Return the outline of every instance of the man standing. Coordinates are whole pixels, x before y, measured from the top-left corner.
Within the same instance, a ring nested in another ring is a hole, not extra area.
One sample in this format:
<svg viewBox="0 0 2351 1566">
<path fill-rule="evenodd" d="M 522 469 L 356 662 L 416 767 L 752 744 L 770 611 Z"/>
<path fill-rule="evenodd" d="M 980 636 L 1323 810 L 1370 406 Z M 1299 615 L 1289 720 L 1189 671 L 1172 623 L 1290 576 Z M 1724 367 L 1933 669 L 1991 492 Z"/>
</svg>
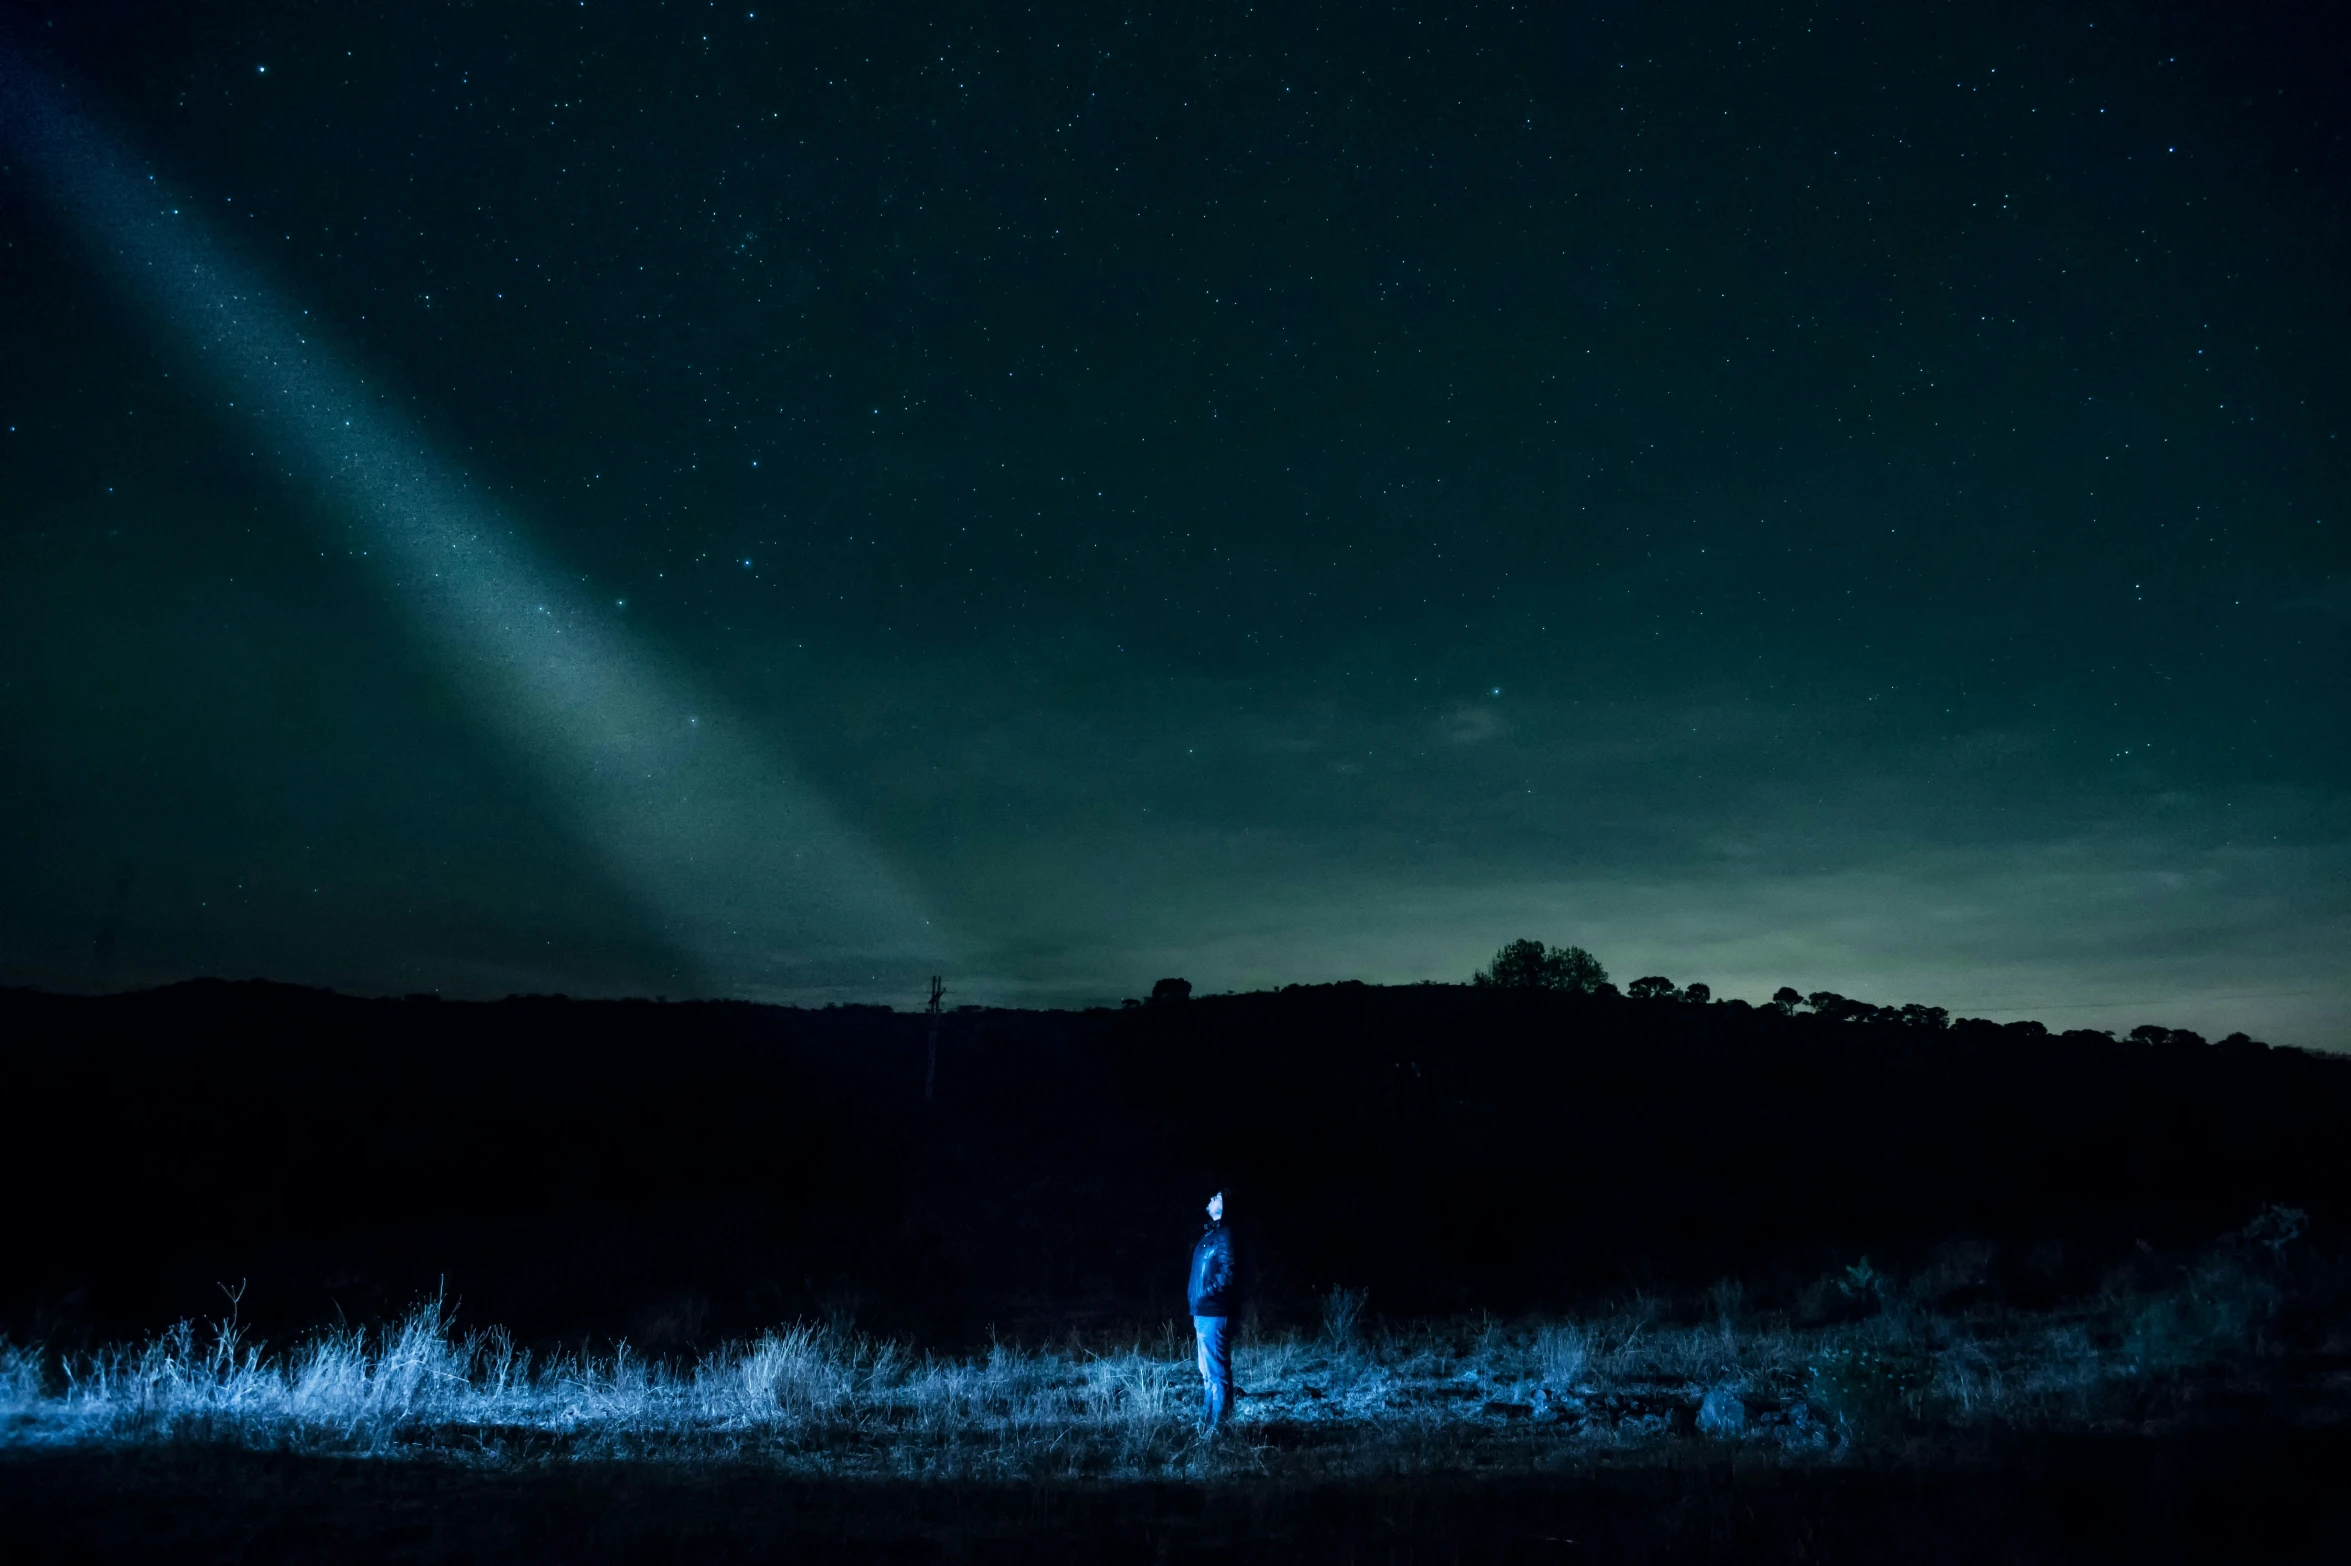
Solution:
<svg viewBox="0 0 2351 1566">
<path fill-rule="evenodd" d="M 1221 1191 L 1212 1196 L 1206 1206 L 1209 1222 L 1193 1251 L 1187 1293 L 1198 1342 L 1198 1365 L 1205 1385 L 1205 1427 L 1212 1430 L 1221 1424 L 1229 1411 L 1232 1398 L 1230 1319 L 1239 1298 L 1232 1238 L 1224 1223 L 1225 1200 Z"/>
</svg>

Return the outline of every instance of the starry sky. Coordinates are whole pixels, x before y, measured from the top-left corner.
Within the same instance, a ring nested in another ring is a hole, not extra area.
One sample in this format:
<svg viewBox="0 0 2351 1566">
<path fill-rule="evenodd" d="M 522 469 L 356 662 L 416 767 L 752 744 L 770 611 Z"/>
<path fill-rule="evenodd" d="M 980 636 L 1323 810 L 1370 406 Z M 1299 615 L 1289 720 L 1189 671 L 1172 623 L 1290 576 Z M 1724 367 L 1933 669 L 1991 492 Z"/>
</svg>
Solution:
<svg viewBox="0 0 2351 1566">
<path fill-rule="evenodd" d="M 732 995 L 916 1003 L 934 971 L 964 1003 L 1109 1004 L 1178 973 L 1204 992 L 1336 979 L 1457 981 L 1515 936 L 1588 946 L 1620 982 L 1652 972 L 1759 1000 L 1781 984 L 2069 1027 L 2179 1026 L 2351 1048 L 2351 556 L 2350 32 L 2329 6 L 814 6 L 580 5 L 33 4 L 14 8 L 0 51 L 0 981 L 91 992 L 216 973 L 385 992 Z"/>
</svg>

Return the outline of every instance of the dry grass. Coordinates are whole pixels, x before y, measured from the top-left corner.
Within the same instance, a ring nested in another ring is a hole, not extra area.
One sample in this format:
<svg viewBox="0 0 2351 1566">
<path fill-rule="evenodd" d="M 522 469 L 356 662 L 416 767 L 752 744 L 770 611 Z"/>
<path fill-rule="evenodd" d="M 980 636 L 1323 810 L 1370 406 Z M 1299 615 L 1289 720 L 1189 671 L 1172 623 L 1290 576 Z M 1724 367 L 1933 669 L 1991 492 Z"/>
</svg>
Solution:
<svg viewBox="0 0 2351 1566">
<path fill-rule="evenodd" d="M 1189 1334 L 1173 1324 L 1153 1340 L 948 1356 L 796 1323 L 681 1365 L 648 1361 L 628 1348 L 534 1358 L 497 1330 L 460 1333 L 437 1302 L 378 1332 L 335 1331 L 273 1355 L 226 1323 L 202 1333 L 185 1322 L 146 1344 L 48 1363 L 34 1351 L 0 1344 L 0 1442 L 105 1446 L 184 1441 L 389 1455 L 435 1450 L 500 1462 L 564 1456 L 755 1457 L 806 1473 L 915 1477 L 1178 1476 L 1272 1469 L 1330 1474 L 1555 1462 L 1695 1438 L 1795 1456 L 1837 1456 L 1862 1444 L 1941 1432 L 2159 1422 L 2191 1411 L 2199 1386 L 2253 1363 L 2281 1297 L 2255 1270 L 2224 1257 L 2159 1293 L 2119 1288 L 2076 1310 L 2052 1314 L 1952 1313 L 1894 1301 L 1862 1321 L 1808 1328 L 1742 1313 L 1736 1293 L 1719 1291 L 1701 1320 L 1670 1321 L 1651 1302 L 1605 1317 L 1504 1323 L 1491 1318 L 1366 1329 L 1360 1297 L 1335 1299 L 1317 1335 L 1243 1338 L 1235 1362 L 1244 1397 L 1227 1433 L 1203 1439 Z"/>
</svg>

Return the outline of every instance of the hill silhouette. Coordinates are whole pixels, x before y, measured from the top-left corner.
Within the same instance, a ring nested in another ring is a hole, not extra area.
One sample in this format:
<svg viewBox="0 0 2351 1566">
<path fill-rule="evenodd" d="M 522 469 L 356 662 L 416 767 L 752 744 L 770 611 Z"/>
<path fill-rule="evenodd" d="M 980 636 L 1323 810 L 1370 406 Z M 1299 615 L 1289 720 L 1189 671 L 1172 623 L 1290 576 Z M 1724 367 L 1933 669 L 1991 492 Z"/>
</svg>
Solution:
<svg viewBox="0 0 2351 1566">
<path fill-rule="evenodd" d="M 1742 1281 L 1750 1297 L 1824 1309 L 1820 1279 L 1866 1257 L 1883 1272 L 1972 1257 L 1953 1282 L 2025 1301 L 2086 1287 L 2118 1259 L 2210 1242 L 2272 1203 L 2302 1208 L 2322 1237 L 2347 1210 L 2351 1173 L 2330 1150 L 2351 1106 L 2351 1061 L 2155 1029 L 2136 1039 L 1975 1022 L 1930 1026 L 1883 1008 L 1799 1010 L 1576 990 L 1341 984 L 1076 1012 L 960 1009 L 940 1023 L 935 1096 L 924 1102 L 929 1019 L 874 1006 L 800 1010 L 727 1002 L 363 999 L 264 983 L 199 982 L 105 999 L 0 992 L 14 1111 L 0 1166 L 21 1198 L 0 1322 L 18 1340 L 87 1343 L 227 1310 L 220 1288 L 244 1281 L 243 1318 L 269 1333 L 383 1316 L 443 1287 L 465 1315 L 541 1340 L 621 1335 L 658 1354 L 803 1316 L 943 1342 L 1155 1323 L 1181 1313 L 1181 1267 L 1207 1190 L 1230 1190 L 1267 1319 L 1309 1320 L 1330 1286 L 1367 1290 L 1375 1313 L 1556 1310 L 1599 1296 Z"/>
</svg>

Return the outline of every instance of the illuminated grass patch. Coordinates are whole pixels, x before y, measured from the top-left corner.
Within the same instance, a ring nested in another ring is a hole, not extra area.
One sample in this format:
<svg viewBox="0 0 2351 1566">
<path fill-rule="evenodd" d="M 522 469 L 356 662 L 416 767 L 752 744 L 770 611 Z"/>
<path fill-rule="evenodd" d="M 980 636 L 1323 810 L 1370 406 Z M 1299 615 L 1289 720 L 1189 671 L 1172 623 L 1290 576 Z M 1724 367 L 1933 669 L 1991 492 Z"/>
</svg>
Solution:
<svg viewBox="0 0 2351 1566">
<path fill-rule="evenodd" d="M 280 1353 L 243 1339 L 232 1322 L 201 1331 L 185 1322 L 145 1344 L 60 1359 L 0 1345 L 0 1438 L 10 1443 L 93 1446 L 190 1442 L 389 1456 L 439 1452 L 495 1463 L 567 1457 L 754 1458 L 803 1472 L 883 1477 L 1178 1476 L 1247 1469 L 1318 1473 L 1544 1465 L 1693 1441 L 1736 1444 L 1759 1455 L 1833 1459 L 1864 1446 L 1974 1430 L 2156 1427 L 2188 1417 L 2215 1386 L 2261 1376 L 2263 1342 L 2284 1297 L 2259 1271 L 2221 1257 L 2158 1292 L 2114 1288 L 2097 1302 L 2058 1312 L 1946 1312 L 1896 1300 L 1863 1319 L 1812 1328 L 1742 1314 L 1718 1292 L 1710 1319 L 1670 1321 L 1652 1307 L 1579 1321 L 1461 1321 L 1364 1331 L 1343 1301 L 1344 1332 L 1246 1337 L 1235 1367 L 1244 1394 L 1233 1426 L 1212 1441 L 1197 1431 L 1199 1396 L 1188 1337 L 1171 1324 L 1155 1341 L 991 1351 L 961 1358 L 796 1323 L 679 1364 L 649 1360 L 629 1349 L 532 1355 L 497 1329 L 462 1332 L 436 1302 L 379 1331 L 330 1331 Z"/>
</svg>

